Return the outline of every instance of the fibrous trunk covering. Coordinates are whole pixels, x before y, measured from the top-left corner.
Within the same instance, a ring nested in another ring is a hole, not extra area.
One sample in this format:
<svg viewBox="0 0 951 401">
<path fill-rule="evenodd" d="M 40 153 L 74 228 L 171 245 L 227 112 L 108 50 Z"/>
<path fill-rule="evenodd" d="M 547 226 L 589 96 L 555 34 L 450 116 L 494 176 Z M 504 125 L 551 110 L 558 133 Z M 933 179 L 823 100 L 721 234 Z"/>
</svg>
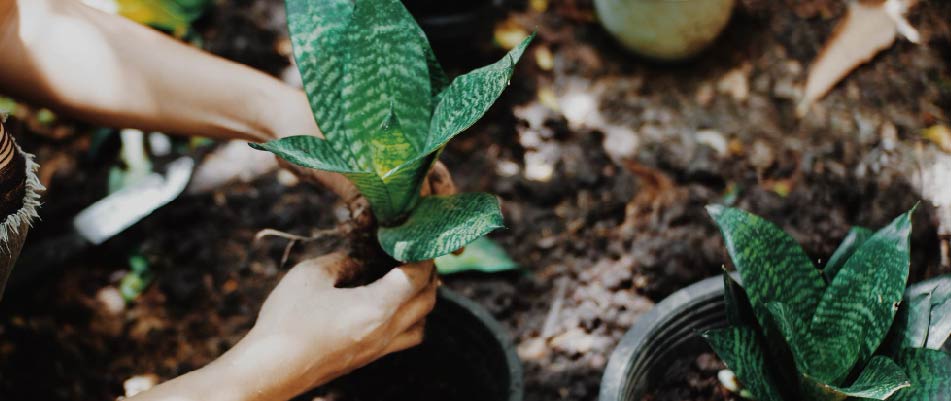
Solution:
<svg viewBox="0 0 951 401">
<path fill-rule="evenodd" d="M 37 215 L 36 211 L 39 204 L 39 193 L 43 188 L 38 179 L 36 172 L 38 166 L 33 160 L 33 156 L 22 151 L 0 122 L 0 297 L 2 297 L 7 281 L 21 249 L 32 221 Z"/>
</svg>

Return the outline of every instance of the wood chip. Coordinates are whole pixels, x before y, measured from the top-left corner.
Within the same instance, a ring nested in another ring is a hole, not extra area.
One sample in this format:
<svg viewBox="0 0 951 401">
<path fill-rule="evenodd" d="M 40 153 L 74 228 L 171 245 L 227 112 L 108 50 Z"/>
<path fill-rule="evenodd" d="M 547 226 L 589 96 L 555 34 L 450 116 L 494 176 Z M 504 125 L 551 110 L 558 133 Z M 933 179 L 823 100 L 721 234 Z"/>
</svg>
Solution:
<svg viewBox="0 0 951 401">
<path fill-rule="evenodd" d="M 920 40 L 919 35 L 904 18 L 904 14 L 912 4 L 909 0 L 863 0 L 850 3 L 847 14 L 836 28 L 815 62 L 810 71 L 803 97 L 797 106 L 796 113 L 800 118 L 805 116 L 814 102 L 823 97 L 840 81 L 857 67 L 869 61 L 879 52 L 892 46 L 896 37 L 900 33 L 909 40 L 913 42 Z"/>
</svg>

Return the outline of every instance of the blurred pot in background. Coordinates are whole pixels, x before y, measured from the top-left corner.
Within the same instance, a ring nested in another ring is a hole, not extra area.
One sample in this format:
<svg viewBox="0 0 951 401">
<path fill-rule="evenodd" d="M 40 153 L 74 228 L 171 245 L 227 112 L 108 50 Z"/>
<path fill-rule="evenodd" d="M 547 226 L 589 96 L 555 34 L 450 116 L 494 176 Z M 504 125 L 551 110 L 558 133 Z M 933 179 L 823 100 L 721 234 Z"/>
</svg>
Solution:
<svg viewBox="0 0 951 401">
<path fill-rule="evenodd" d="M 447 55 L 453 58 L 460 57 L 491 44 L 492 32 L 495 23 L 502 14 L 502 7 L 503 0 L 465 0 L 457 1 L 435 0 L 404 0 L 404 5 L 410 11 L 426 34 L 436 54 L 441 55 L 440 62 Z"/>
<path fill-rule="evenodd" d="M 646 57 L 662 61 L 677 61 L 686 59 L 699 53 L 714 41 L 728 23 L 734 6 L 734 0 L 594 0 L 595 8 L 602 25 L 627 48 Z"/>
<path fill-rule="evenodd" d="M 22 151 L 0 122 L 0 299 L 2 297 L 7 281 L 25 240 L 32 220 L 37 216 L 36 210 L 39 205 L 39 191 L 43 190 L 36 174 L 37 164 L 33 161 L 32 156 Z"/>
</svg>

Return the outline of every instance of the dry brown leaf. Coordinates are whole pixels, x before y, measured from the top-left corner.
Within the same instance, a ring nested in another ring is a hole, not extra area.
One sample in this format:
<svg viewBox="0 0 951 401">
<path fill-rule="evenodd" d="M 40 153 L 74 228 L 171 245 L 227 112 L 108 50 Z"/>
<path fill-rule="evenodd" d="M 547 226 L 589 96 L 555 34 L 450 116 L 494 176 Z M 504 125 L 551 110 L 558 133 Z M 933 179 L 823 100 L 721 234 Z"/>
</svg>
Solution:
<svg viewBox="0 0 951 401">
<path fill-rule="evenodd" d="M 796 113 L 800 118 L 806 115 L 814 102 L 825 96 L 827 92 L 854 69 L 870 60 L 881 51 L 891 47 L 898 33 L 913 42 L 918 42 L 918 34 L 902 16 L 913 3 L 908 0 L 865 0 L 851 2 L 847 14 L 836 28 L 811 68 L 803 97 L 797 106 Z"/>
</svg>

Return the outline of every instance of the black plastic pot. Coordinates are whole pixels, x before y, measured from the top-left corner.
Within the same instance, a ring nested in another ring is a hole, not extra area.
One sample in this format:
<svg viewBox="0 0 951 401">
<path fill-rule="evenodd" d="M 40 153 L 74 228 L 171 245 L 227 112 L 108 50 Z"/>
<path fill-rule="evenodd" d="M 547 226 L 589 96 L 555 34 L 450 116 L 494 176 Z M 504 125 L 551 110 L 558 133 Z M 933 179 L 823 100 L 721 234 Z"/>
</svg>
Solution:
<svg viewBox="0 0 951 401">
<path fill-rule="evenodd" d="M 599 401 L 637 401 L 658 382 L 667 372 L 669 361 L 687 355 L 698 355 L 711 349 L 698 334 L 705 330 L 723 327 L 727 325 L 723 301 L 723 277 L 711 277 L 672 294 L 639 319 L 625 335 L 611 357 L 602 379 Z M 910 286 L 909 290 L 940 280 L 951 280 L 951 277 L 941 277 Z M 951 348 L 951 340 L 944 347 Z"/>
<path fill-rule="evenodd" d="M 439 290 L 437 305 L 427 319 L 425 340 L 420 346 L 388 356 L 337 380 L 317 390 L 317 394 L 336 393 L 344 394 L 346 399 L 358 399 L 362 401 L 389 400 L 427 400 L 434 399 L 460 401 L 476 400 L 485 401 L 521 401 L 523 397 L 523 385 L 522 366 L 508 332 L 481 306 L 445 288 Z M 311 394 L 301 400 L 312 400 Z"/>
<path fill-rule="evenodd" d="M 404 0 L 404 4 L 413 15 L 426 34 L 441 62 L 445 56 L 457 56 L 471 51 L 490 42 L 494 25 L 499 16 L 503 0 L 465 0 L 457 1 L 435 0 Z"/>
</svg>

